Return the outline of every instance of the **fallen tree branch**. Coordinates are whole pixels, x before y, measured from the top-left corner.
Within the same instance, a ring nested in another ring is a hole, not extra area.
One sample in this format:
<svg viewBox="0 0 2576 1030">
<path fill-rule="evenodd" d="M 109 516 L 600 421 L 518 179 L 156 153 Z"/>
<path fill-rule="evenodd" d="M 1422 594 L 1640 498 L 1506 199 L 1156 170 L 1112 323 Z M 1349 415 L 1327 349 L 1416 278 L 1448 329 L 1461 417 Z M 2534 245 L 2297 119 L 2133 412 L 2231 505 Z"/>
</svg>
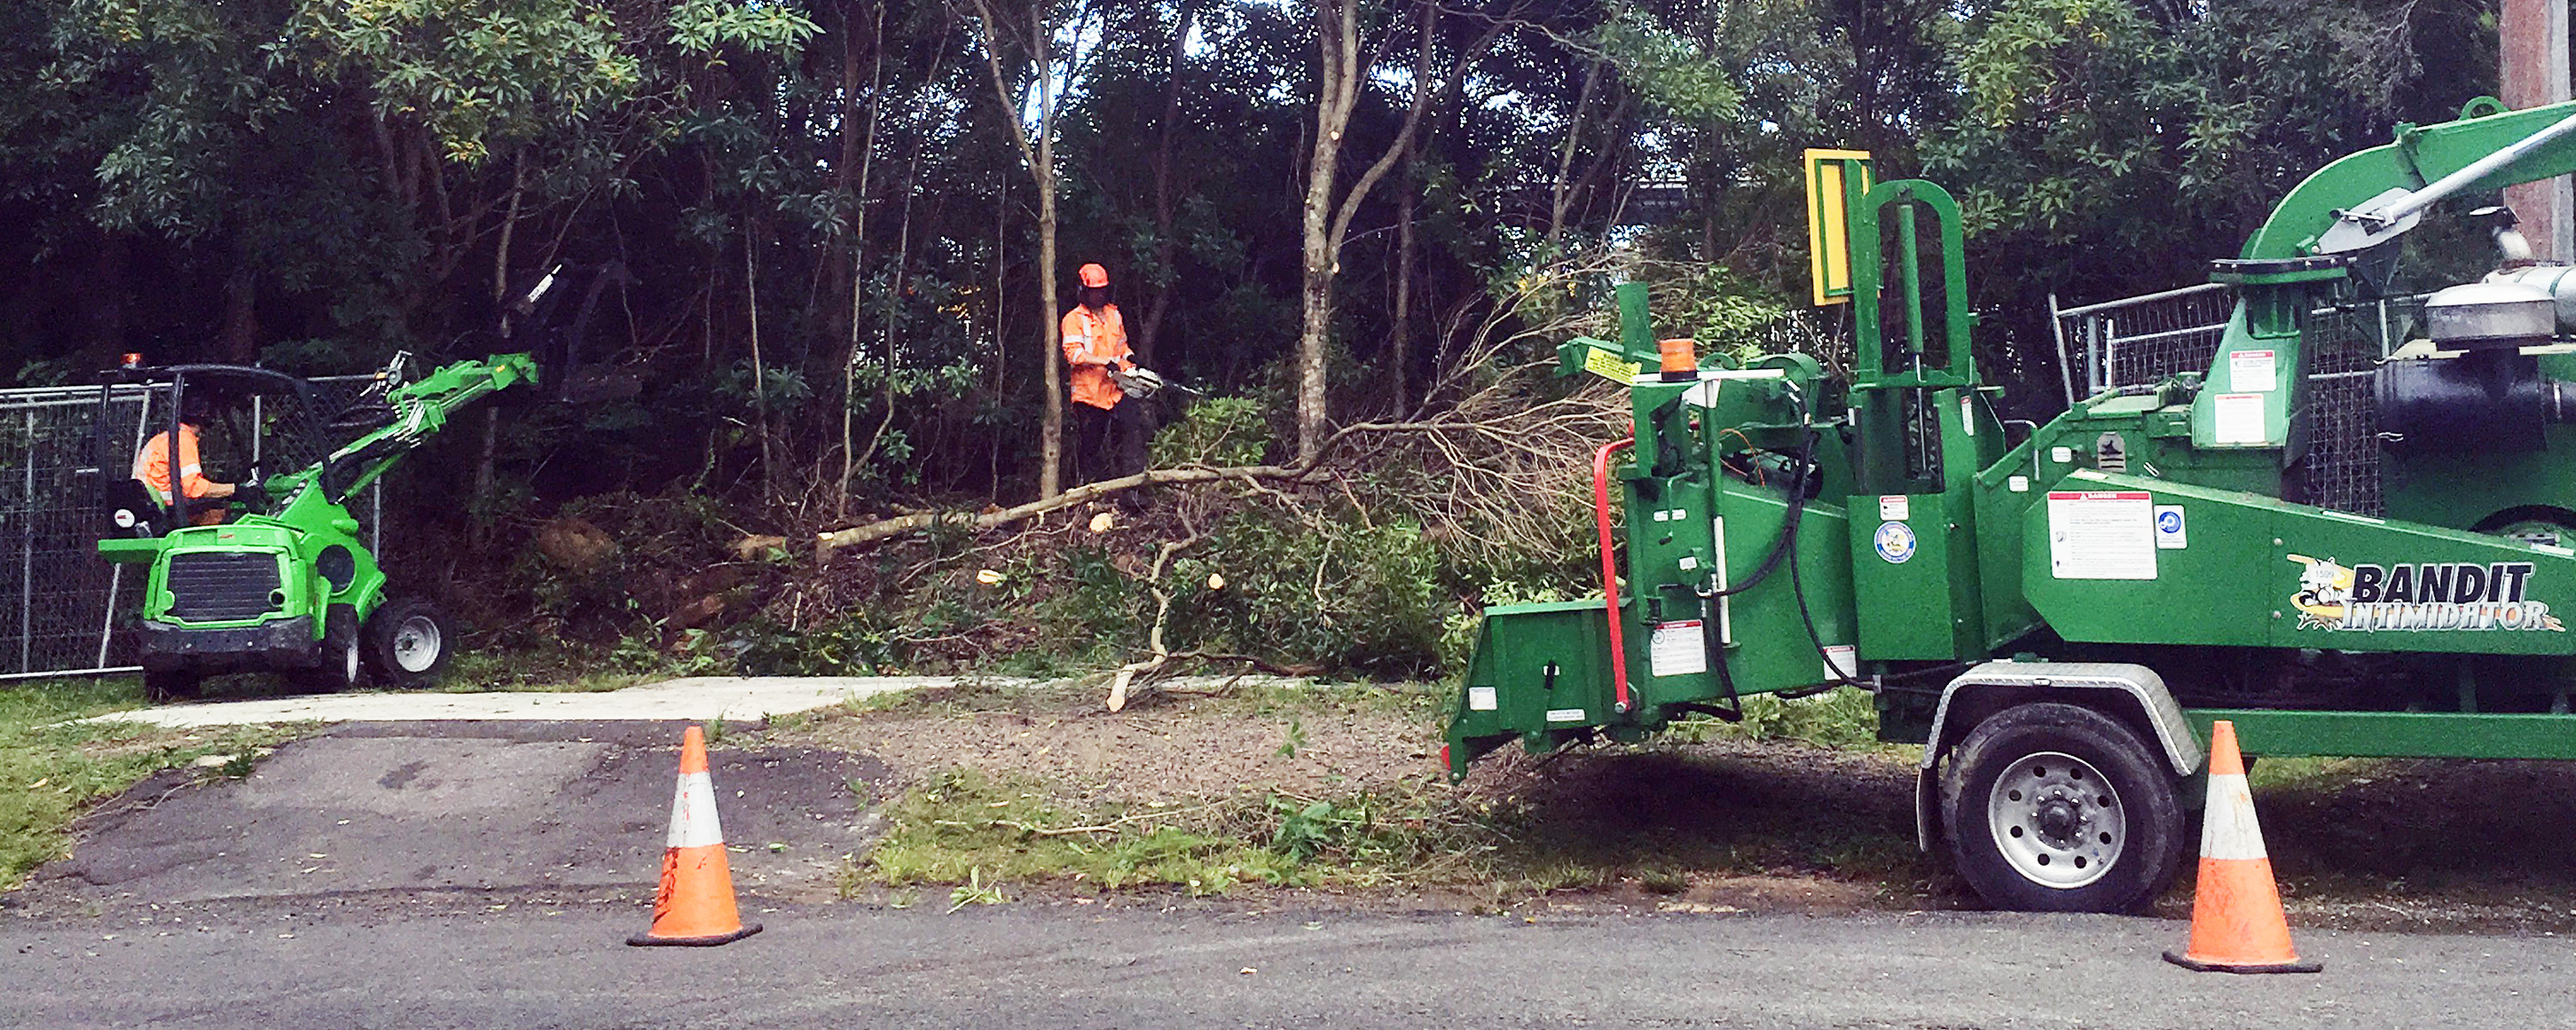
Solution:
<svg viewBox="0 0 2576 1030">
<path fill-rule="evenodd" d="M 1315 459 L 1294 464 L 1216 467 L 1197 465 L 1150 470 L 1069 489 L 1057 496 L 1001 510 L 974 514 L 931 512 L 909 514 L 816 535 L 817 562 L 827 562 L 836 550 L 883 540 L 953 522 L 979 531 L 1013 523 L 1127 490 L 1151 485 L 1194 484 L 1227 481 L 1302 481 L 1325 469 L 1336 444 L 1357 435 L 1372 433 L 1439 433 L 1479 429 L 1474 423 L 1442 422 L 1404 422 L 1396 423 L 1359 423 L 1343 427 L 1324 442 Z"/>
</svg>

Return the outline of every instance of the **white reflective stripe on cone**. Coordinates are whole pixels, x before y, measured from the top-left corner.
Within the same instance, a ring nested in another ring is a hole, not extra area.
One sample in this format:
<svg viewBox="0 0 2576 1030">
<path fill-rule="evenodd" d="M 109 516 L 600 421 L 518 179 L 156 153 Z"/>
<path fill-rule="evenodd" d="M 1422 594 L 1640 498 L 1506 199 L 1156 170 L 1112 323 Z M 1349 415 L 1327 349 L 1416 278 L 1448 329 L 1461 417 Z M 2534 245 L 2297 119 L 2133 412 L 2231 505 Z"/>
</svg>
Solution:
<svg viewBox="0 0 2576 1030">
<path fill-rule="evenodd" d="M 2204 858 L 2222 860 L 2264 859 L 2268 857 L 2259 829 L 2247 779 L 2244 774 L 2221 774 L 2209 776 L 2209 795 L 2204 819 L 2201 854 Z"/>
<path fill-rule="evenodd" d="M 722 845 L 723 838 L 717 813 L 710 774 L 704 772 L 681 774 L 675 795 L 667 844 L 671 848 L 686 848 Z"/>
</svg>

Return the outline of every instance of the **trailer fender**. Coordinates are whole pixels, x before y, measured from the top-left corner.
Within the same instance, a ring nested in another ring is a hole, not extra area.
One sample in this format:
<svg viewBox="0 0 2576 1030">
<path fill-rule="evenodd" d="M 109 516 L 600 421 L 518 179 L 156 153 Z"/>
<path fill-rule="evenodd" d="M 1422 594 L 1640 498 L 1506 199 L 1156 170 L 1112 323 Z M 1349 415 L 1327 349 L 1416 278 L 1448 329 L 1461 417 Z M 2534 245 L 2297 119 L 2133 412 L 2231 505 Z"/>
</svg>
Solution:
<svg viewBox="0 0 2576 1030">
<path fill-rule="evenodd" d="M 1942 690 L 1918 768 L 1915 798 L 1918 848 L 1930 852 L 1939 833 L 1938 767 L 1947 750 L 1985 718 L 2013 705 L 2042 700 L 2063 700 L 2099 709 L 2152 734 L 2179 778 L 2197 774 L 2206 758 L 2201 744 L 2158 673 L 2137 664 L 1990 661 L 1974 667 L 1951 680 Z"/>
</svg>

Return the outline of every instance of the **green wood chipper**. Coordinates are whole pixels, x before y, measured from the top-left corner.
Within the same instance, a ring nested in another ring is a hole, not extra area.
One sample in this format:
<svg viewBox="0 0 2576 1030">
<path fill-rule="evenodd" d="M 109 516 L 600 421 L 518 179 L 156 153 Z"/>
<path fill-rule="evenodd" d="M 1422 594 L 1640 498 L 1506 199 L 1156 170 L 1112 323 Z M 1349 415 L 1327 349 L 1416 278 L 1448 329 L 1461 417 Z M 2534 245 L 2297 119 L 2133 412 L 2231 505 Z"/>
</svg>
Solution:
<svg viewBox="0 0 2576 1030">
<path fill-rule="evenodd" d="M 1738 717 L 1740 698 L 1855 688 L 1873 693 L 1882 739 L 1923 744 L 1915 801 L 1920 846 L 1945 851 L 1964 881 L 1992 905 L 2106 912 L 2138 907 L 2172 877 L 2186 851 L 2187 780 L 2201 772 L 2209 723 L 2232 719 L 2251 754 L 2574 759 L 2576 548 L 2576 268 L 2540 264 L 2492 199 L 2500 187 L 2576 170 L 2576 103 L 2512 112 L 2483 99 L 2452 123 L 2400 127 L 2393 143 L 2341 158 L 2305 179 L 2213 278 L 2230 292 L 2233 312 L 2188 370 L 2081 391 L 2045 425 L 2005 420 L 1972 355 L 1958 207 L 1938 184 L 1873 180 L 1866 154 L 1814 150 L 1807 162 L 1817 301 L 1850 304 L 1855 350 L 1844 375 L 1803 354 L 1695 357 L 1690 341 L 1656 341 L 1643 285 L 1618 287 L 1620 338 L 1564 343 L 1560 373 L 1607 375 L 1630 390 L 1634 437 L 1605 443 L 1593 463 L 1604 597 L 1489 608 L 1447 730 L 1450 774 L 1513 740 L 1538 753 L 1585 741 L 1635 742 L 1690 716 Z M 2391 307 L 2428 213 L 2436 224 L 2484 228 L 2499 257 L 2494 271 Z M 2369 492 L 2326 489 L 2331 455 L 2368 477 Z M 2358 321 L 2369 358 L 2325 368 L 2326 355 L 2347 353 Z"/>
</svg>

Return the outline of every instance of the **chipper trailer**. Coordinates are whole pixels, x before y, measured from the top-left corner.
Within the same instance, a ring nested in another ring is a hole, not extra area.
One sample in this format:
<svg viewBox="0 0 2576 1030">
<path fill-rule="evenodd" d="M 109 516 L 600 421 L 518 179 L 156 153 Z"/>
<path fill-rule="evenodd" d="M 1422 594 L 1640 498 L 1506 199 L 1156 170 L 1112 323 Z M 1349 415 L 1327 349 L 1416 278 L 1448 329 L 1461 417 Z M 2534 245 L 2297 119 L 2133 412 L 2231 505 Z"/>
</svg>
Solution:
<svg viewBox="0 0 2576 1030">
<path fill-rule="evenodd" d="M 1514 740 L 1536 753 L 1588 741 L 1637 742 L 1689 715 L 1738 716 L 1740 698 L 1852 688 L 1873 692 L 1881 739 L 1922 744 L 1915 806 L 1919 845 L 1945 850 L 1965 882 L 1992 905 L 2030 909 L 2113 911 L 2138 907 L 2174 874 L 2186 849 L 2186 780 L 2201 772 L 2209 723 L 2233 719 L 2248 751 L 2265 755 L 2576 759 L 2576 636 L 2566 625 L 2576 601 L 2576 268 L 2535 265 L 2508 218 L 2488 208 L 2457 224 L 2488 226 L 2502 265 L 2389 321 L 2358 392 L 2376 418 L 2359 452 L 2377 481 L 2375 512 L 2320 507 L 2315 465 L 2329 443 L 2313 369 L 2329 321 L 2393 295 L 2418 221 L 2486 201 L 2502 186 L 2576 170 L 2576 103 L 2512 112 L 2483 99 L 2452 123 L 2400 127 L 2394 143 L 2343 157 L 2307 178 L 2213 277 L 2232 291 L 2233 313 L 2207 362 L 2150 383 L 2094 392 L 2041 426 L 2002 420 L 1972 357 L 1958 206 L 1938 184 L 1873 180 L 1865 153 L 1809 152 L 1810 224 L 1819 303 L 1849 303 L 1856 350 L 1845 376 L 1802 354 L 1694 357 L 1690 341 L 1656 341 L 1643 285 L 1618 287 L 1619 338 L 1564 343 L 1559 372 L 1604 374 L 1628 387 L 1634 436 L 1604 443 L 1593 463 L 1604 595 L 1590 600 L 1489 607 L 1447 729 L 1450 773 Z M 1614 547 L 1612 495 L 1624 510 L 1624 547 Z"/>
<path fill-rule="evenodd" d="M 442 612 L 423 599 L 388 597 L 386 580 L 345 503 L 440 429 L 454 412 L 494 392 L 537 378 L 537 363 L 526 353 L 457 362 L 413 379 L 407 355 L 398 355 L 352 406 L 321 414 L 312 384 L 272 370 L 221 364 L 114 369 L 100 392 L 103 406 L 121 385 L 165 388 L 167 422 L 150 428 L 176 436 L 191 390 L 259 398 L 264 415 L 296 429 L 350 438 L 304 468 L 273 476 L 236 495 L 220 524 L 195 525 L 209 503 L 176 496 L 165 509 L 139 480 L 101 477 L 110 536 L 97 544 L 106 559 L 149 566 L 141 613 L 141 660 L 148 694 L 155 700 L 191 695 L 205 676 L 235 672 L 277 672 L 315 689 L 349 688 L 370 672 L 389 686 L 421 686 L 447 666 L 456 635 Z M 134 442 L 107 433 L 101 417 L 100 468 L 122 471 Z"/>
</svg>

